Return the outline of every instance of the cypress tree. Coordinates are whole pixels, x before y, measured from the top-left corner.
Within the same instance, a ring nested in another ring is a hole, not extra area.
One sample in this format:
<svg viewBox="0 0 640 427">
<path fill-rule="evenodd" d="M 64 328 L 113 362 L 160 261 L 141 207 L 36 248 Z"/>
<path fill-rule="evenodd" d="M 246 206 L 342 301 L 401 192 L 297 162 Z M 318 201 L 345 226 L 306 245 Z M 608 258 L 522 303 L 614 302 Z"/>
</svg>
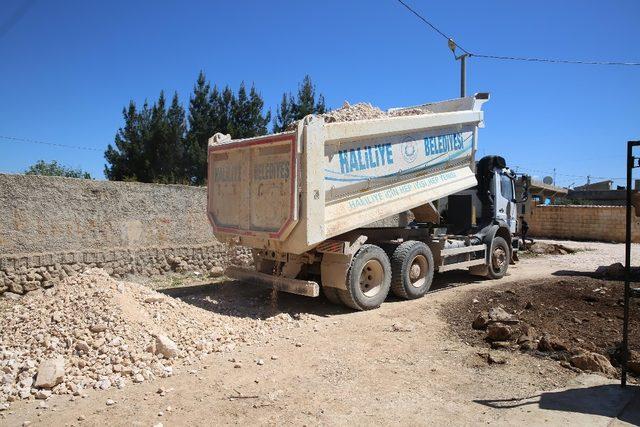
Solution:
<svg viewBox="0 0 640 427">
<path fill-rule="evenodd" d="M 299 120 L 310 114 L 321 114 L 327 111 L 323 94 L 319 94 L 316 102 L 316 88 L 308 74 L 298 86 L 297 94 L 295 99 L 291 94 L 283 93 L 282 100 L 279 109 L 277 112 L 273 127 L 273 132 L 280 132 L 285 131 L 288 125 L 297 120 Z"/>
</svg>

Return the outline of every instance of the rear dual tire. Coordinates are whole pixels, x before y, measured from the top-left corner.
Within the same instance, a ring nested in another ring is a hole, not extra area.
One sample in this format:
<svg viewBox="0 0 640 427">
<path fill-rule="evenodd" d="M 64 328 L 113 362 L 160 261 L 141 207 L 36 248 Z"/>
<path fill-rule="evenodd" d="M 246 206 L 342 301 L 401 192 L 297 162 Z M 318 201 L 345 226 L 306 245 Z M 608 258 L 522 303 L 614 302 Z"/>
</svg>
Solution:
<svg viewBox="0 0 640 427">
<path fill-rule="evenodd" d="M 391 291 L 398 297 L 406 299 L 416 299 L 425 295 L 430 288 L 433 280 L 434 272 L 434 263 L 432 253 L 430 249 L 425 243 L 418 241 L 406 241 L 398 246 L 391 256 L 392 276 Z"/>
<path fill-rule="evenodd" d="M 384 302 L 389 292 L 391 281 L 391 267 L 389 259 L 386 253 L 379 247 L 375 245 L 367 244 L 362 246 L 354 256 L 347 274 L 347 289 L 343 290 L 339 289 L 325 290 L 325 294 L 329 300 L 333 302 L 334 290 L 337 294 L 340 301 L 345 305 L 356 310 L 369 310 L 377 308 Z"/>
</svg>

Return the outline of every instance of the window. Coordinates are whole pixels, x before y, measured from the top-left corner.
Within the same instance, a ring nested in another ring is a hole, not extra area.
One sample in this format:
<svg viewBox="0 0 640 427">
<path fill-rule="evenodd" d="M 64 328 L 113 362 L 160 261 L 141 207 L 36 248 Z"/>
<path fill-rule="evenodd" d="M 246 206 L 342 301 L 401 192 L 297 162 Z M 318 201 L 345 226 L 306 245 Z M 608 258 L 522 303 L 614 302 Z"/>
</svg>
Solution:
<svg viewBox="0 0 640 427">
<path fill-rule="evenodd" d="M 504 174 L 500 174 L 500 181 L 501 193 L 504 198 L 510 201 L 514 201 L 513 186 L 512 181 L 510 177 Z"/>
</svg>

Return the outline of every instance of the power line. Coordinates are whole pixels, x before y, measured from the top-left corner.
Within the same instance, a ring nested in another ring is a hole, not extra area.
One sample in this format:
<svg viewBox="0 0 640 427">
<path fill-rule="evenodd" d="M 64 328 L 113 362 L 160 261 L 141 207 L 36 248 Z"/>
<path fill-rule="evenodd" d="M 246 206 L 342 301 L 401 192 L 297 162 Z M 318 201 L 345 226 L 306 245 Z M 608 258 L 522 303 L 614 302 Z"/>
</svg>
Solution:
<svg viewBox="0 0 640 427">
<path fill-rule="evenodd" d="M 104 151 L 101 149 L 90 147 L 69 145 L 49 142 L 20 138 L 8 136 L 4 136 L 0 135 L 0 139 L 4 139 L 8 141 L 0 141 L 1 142 L 29 143 L 53 146 L 61 148 L 67 148 L 84 150 L 91 151 Z"/>
<path fill-rule="evenodd" d="M 416 11 L 407 4 L 402 0 L 398 0 L 399 4 L 400 3 L 407 9 L 417 17 L 429 26 L 447 40 L 452 40 L 452 38 L 448 36 Z M 469 54 L 469 52 L 465 49 L 456 43 L 456 46 L 465 53 Z"/>
<path fill-rule="evenodd" d="M 606 61 L 590 61 L 570 60 L 558 59 L 538 58 L 516 57 L 489 55 L 469 53 L 469 56 L 481 58 L 504 60 L 522 61 L 531 62 L 559 63 L 568 64 L 591 65 L 609 65 L 632 66 L 640 66 L 640 62 L 628 62 Z"/>
<path fill-rule="evenodd" d="M 475 57 L 488 59 L 533 62 L 556 63 L 568 64 L 587 65 L 627 66 L 640 66 L 640 62 L 608 61 L 594 61 L 572 60 L 562 59 L 540 58 L 529 57 L 507 56 L 497 55 L 479 54 L 471 52 L 465 49 L 456 42 L 453 41 L 453 38 L 448 36 L 418 12 L 412 8 L 402 0 L 396 0 L 413 14 L 444 38 L 447 39 L 450 44 L 451 49 L 455 51 L 455 47 L 458 48 L 470 57 Z"/>
</svg>

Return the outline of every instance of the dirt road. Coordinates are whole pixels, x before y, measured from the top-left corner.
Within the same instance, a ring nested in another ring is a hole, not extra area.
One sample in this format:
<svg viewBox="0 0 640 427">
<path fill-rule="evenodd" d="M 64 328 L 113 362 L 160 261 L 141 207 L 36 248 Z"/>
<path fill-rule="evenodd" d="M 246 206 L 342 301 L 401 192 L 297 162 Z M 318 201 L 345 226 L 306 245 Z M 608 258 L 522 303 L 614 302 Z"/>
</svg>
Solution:
<svg viewBox="0 0 640 427">
<path fill-rule="evenodd" d="M 582 377 L 552 361 L 514 353 L 506 365 L 489 365 L 477 355 L 477 349 L 467 344 L 452 332 L 439 313 L 439 308 L 466 293 L 478 288 L 556 274 L 587 271 L 622 260 L 624 245 L 566 242 L 568 246 L 589 249 L 572 255 L 525 258 L 502 280 L 488 282 L 457 272 L 437 277 L 433 290 L 423 299 L 412 301 L 389 300 L 380 309 L 368 312 L 352 312 L 324 301 L 285 294 L 279 296 L 276 310 L 289 313 L 293 318 L 289 328 L 272 336 L 266 336 L 257 344 L 238 346 L 230 352 L 214 354 L 171 377 L 118 390 L 90 391 L 85 399 L 54 396 L 47 401 L 48 409 L 37 409 L 38 402 L 17 402 L 0 417 L 1 425 L 22 425 L 26 420 L 35 425 L 137 425 L 288 424 L 308 425 L 379 424 L 451 424 L 460 425 L 576 422 L 605 425 L 627 405 L 628 398 L 601 377 Z M 235 283 L 168 290 L 184 301 L 212 310 L 248 319 L 262 318 L 269 309 L 269 290 Z M 578 397 L 570 391 L 548 392 L 578 383 L 590 386 L 590 394 L 580 394 L 592 403 L 582 406 L 577 405 Z M 572 405 L 544 406 L 550 396 L 562 397 Z M 107 399 L 116 403 L 107 407 Z"/>
</svg>

